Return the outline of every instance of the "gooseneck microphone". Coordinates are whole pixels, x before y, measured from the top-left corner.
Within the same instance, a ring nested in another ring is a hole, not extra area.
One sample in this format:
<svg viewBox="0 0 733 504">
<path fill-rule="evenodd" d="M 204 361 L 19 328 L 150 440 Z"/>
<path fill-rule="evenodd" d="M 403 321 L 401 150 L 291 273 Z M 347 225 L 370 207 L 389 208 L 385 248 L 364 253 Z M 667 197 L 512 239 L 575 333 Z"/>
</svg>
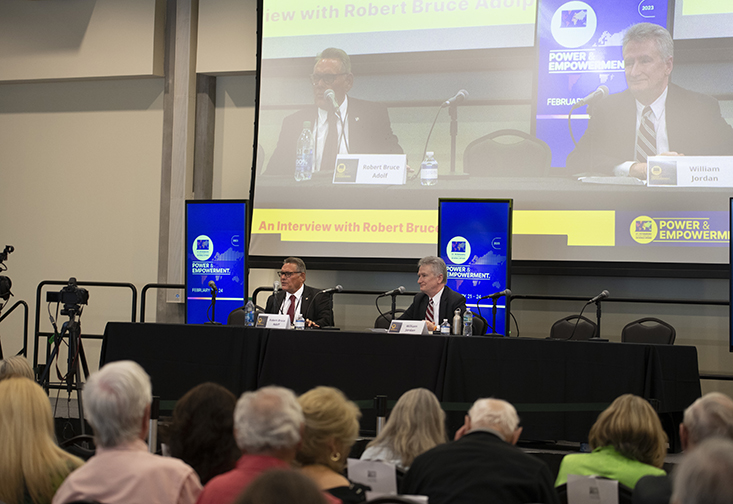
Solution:
<svg viewBox="0 0 733 504">
<path fill-rule="evenodd" d="M 341 285 L 337 285 L 335 286 L 330 288 L 324 289 L 319 292 L 322 294 L 329 294 L 335 292 L 340 292 L 344 289 Z"/>
<path fill-rule="evenodd" d="M 275 280 L 273 283 L 273 295 L 277 295 L 281 287 L 281 284 L 279 280 Z"/>
<path fill-rule="evenodd" d="M 399 287 L 383 293 L 378 296 L 379 297 L 393 296 L 399 294 L 401 294 L 405 292 L 405 287 L 403 286 L 399 286 Z"/>
<path fill-rule="evenodd" d="M 510 297 L 512 293 L 510 289 L 505 289 L 505 290 L 494 293 L 484 296 L 480 298 L 481 300 L 486 299 L 495 299 L 503 296 Z"/>
<path fill-rule="evenodd" d="M 575 109 L 602 99 L 609 95 L 609 90 L 607 86 L 601 85 L 595 90 L 589 94 L 585 97 L 579 100 L 574 104 L 572 108 Z"/>
<path fill-rule="evenodd" d="M 608 290 L 603 290 L 601 293 L 590 299 L 587 303 L 587 304 L 591 304 L 604 299 L 609 298 L 610 294 Z"/>
<path fill-rule="evenodd" d="M 336 98 L 335 92 L 331 89 L 327 89 L 324 93 L 324 98 L 329 105 L 330 105 L 335 113 L 340 116 L 340 108 Z"/>
<path fill-rule="evenodd" d="M 211 289 L 213 294 L 215 295 L 218 290 L 216 285 L 214 281 L 212 280 L 210 280 L 208 284 L 208 285 Z"/>
<path fill-rule="evenodd" d="M 468 98 L 469 93 L 465 89 L 461 89 L 452 97 L 444 102 L 441 106 L 441 108 L 447 107 L 455 104 L 456 105 L 462 102 Z"/>
</svg>

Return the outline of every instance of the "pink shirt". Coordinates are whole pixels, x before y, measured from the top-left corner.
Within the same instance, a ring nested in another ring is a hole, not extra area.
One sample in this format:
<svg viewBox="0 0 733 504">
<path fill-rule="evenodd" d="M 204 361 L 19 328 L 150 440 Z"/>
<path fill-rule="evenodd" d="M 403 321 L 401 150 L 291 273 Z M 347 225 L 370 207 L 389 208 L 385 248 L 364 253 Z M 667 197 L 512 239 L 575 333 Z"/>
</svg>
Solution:
<svg viewBox="0 0 733 504">
<path fill-rule="evenodd" d="M 158 456 L 148 453 L 146 444 L 141 440 L 136 440 L 130 443 L 111 448 L 97 447 L 96 453 L 89 461 L 69 475 L 60 487 L 52 500 L 52 504 L 62 504 L 84 499 L 97 501 L 107 504 L 194 504 L 202 488 L 198 476 L 192 468 L 179 459 Z"/>
<path fill-rule="evenodd" d="M 198 504 L 231 504 L 243 491 L 252 480 L 268 469 L 285 469 L 291 467 L 285 461 L 266 455 L 253 455 L 245 454 L 240 457 L 234 469 L 211 479 L 205 486 L 198 500 Z"/>
</svg>

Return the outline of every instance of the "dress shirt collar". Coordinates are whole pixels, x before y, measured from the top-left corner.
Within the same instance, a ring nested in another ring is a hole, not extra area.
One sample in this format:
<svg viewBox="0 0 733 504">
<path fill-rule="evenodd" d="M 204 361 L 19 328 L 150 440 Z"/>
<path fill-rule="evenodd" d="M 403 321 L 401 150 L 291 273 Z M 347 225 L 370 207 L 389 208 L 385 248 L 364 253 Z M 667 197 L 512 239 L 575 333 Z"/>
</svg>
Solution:
<svg viewBox="0 0 733 504">
<path fill-rule="evenodd" d="M 654 123 L 656 124 L 661 117 L 665 110 L 665 106 L 668 90 L 667 86 L 662 93 L 650 106 L 654 115 Z M 646 106 L 642 104 L 636 99 L 637 117 L 640 118 Z"/>
<path fill-rule="evenodd" d="M 96 454 L 99 455 L 106 452 L 121 451 L 149 451 L 146 443 L 140 439 L 136 439 L 132 441 L 111 447 L 96 446 Z"/>
</svg>

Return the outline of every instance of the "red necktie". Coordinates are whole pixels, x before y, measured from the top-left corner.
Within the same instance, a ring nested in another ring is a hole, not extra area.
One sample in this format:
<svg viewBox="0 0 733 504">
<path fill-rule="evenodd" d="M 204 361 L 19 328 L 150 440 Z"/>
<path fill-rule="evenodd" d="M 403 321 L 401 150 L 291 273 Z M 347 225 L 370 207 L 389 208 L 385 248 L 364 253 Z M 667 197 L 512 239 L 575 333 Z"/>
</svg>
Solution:
<svg viewBox="0 0 733 504">
<path fill-rule="evenodd" d="M 294 322 L 294 316 L 295 310 L 296 298 L 295 296 L 291 294 L 290 299 L 290 304 L 287 313 L 290 319 L 290 323 L 293 324 Z"/>
<path fill-rule="evenodd" d="M 426 319 L 431 322 L 434 322 L 434 316 L 433 301 L 434 300 L 430 299 L 427 307 L 426 314 Z"/>
</svg>

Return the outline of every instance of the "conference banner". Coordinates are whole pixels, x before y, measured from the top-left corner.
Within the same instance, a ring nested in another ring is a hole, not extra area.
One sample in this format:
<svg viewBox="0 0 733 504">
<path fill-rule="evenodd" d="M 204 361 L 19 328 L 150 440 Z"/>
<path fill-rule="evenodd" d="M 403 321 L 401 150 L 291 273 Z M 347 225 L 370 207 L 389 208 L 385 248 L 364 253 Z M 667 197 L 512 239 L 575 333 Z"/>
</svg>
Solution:
<svg viewBox="0 0 733 504">
<path fill-rule="evenodd" d="M 568 124 L 568 115 L 574 104 L 603 85 L 613 94 L 626 89 L 622 51 L 623 32 L 631 25 L 642 22 L 650 22 L 666 27 L 667 17 L 667 0 L 587 0 L 540 0 L 537 27 L 539 54 L 536 111 L 536 136 L 548 143 L 552 151 L 552 167 L 564 167 L 567 156 L 574 147 Z M 586 106 L 582 106 L 573 111 L 572 122 L 573 135 L 577 141 L 586 130 L 588 117 Z"/>
</svg>

